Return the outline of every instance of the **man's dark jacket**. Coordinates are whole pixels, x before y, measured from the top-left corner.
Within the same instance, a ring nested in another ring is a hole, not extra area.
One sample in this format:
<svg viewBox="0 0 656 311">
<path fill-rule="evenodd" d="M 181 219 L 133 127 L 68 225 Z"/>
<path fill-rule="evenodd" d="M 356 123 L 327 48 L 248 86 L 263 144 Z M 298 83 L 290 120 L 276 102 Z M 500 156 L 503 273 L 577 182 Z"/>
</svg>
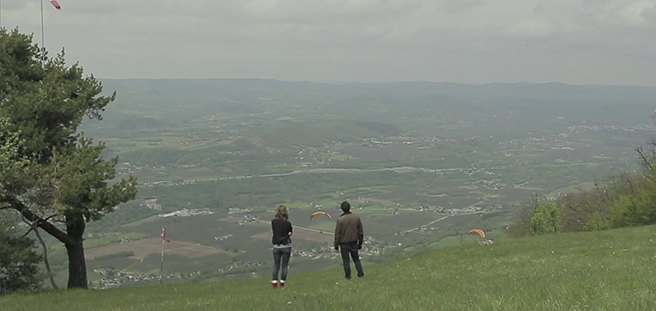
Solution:
<svg viewBox="0 0 656 311">
<path fill-rule="evenodd" d="M 362 223 L 360 217 L 350 212 L 345 212 L 347 213 L 342 214 L 338 220 L 337 220 L 334 237 L 334 246 L 337 250 L 339 244 L 357 243 L 358 247 L 362 247 L 364 235 Z"/>
</svg>

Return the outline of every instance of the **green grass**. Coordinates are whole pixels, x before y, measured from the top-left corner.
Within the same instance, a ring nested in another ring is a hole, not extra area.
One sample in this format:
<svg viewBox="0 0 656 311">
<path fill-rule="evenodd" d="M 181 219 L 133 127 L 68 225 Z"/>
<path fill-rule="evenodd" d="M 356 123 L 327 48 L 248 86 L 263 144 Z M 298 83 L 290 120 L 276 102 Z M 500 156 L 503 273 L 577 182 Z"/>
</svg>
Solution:
<svg viewBox="0 0 656 311">
<path fill-rule="evenodd" d="M 366 278 L 346 281 L 340 269 L 330 269 L 318 272 L 298 273 L 290 271 L 286 289 L 271 289 L 267 278 L 263 278 L 184 285 L 168 285 L 93 291 L 53 291 L 30 295 L 11 295 L 0 300 L 3 311 L 18 310 L 270 310 L 449 310 L 653 310 L 656 299 L 656 258 L 653 251 L 656 247 L 655 226 L 588 233 L 573 233 L 549 235 L 520 239 L 501 239 L 491 246 L 468 244 L 462 247 L 456 246 L 421 256 L 388 263 L 365 265 Z"/>
<path fill-rule="evenodd" d="M 84 245 L 86 249 L 88 249 L 103 246 L 108 245 L 112 243 L 111 239 L 107 238 L 103 238 L 101 239 L 89 239 L 84 241 Z"/>
<path fill-rule="evenodd" d="M 124 227 L 135 226 L 142 225 L 142 224 L 150 222 L 155 221 L 162 218 L 156 215 L 154 216 L 150 216 L 136 221 L 124 224 L 121 226 Z"/>
<path fill-rule="evenodd" d="M 115 240 L 113 241 L 120 240 L 120 238 L 127 238 L 133 241 L 142 239 L 150 237 L 151 236 L 143 233 L 133 232 L 128 232 L 126 233 L 121 233 L 116 236 L 118 237 L 113 239 Z"/>
</svg>

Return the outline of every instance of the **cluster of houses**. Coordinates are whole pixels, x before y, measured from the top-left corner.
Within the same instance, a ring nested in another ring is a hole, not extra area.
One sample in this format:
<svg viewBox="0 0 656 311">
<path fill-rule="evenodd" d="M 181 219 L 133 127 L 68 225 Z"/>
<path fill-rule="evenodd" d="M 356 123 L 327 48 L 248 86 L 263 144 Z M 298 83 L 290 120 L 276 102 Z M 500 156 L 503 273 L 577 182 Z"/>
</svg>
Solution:
<svg viewBox="0 0 656 311">
<path fill-rule="evenodd" d="M 125 284 L 149 281 L 156 281 L 163 277 L 163 279 L 181 279 L 185 277 L 190 277 L 195 274 L 199 274 L 201 272 L 196 272 L 189 274 L 182 274 L 178 273 L 174 274 L 167 274 L 161 275 L 157 273 L 145 274 L 141 274 L 132 272 L 120 271 L 116 271 L 110 268 L 104 268 L 100 269 L 95 269 L 92 271 L 105 277 L 90 283 L 90 287 L 94 289 L 107 289 L 121 286 Z"/>
<path fill-rule="evenodd" d="M 240 219 L 236 220 L 236 224 L 237 223 L 240 225 L 247 224 L 245 223 L 259 222 L 259 220 L 256 216 L 248 215 L 243 215 L 243 219 Z"/>
<path fill-rule="evenodd" d="M 215 241 L 220 241 L 225 240 L 233 236 L 232 234 L 227 234 L 229 235 L 219 236 L 214 237 Z"/>
<path fill-rule="evenodd" d="M 146 199 L 143 204 L 140 204 L 140 206 L 143 206 L 145 204 L 146 207 L 155 210 L 162 210 L 162 208 L 161 204 L 158 204 L 156 198 L 152 198 L 150 199 Z"/>
<path fill-rule="evenodd" d="M 250 267 L 258 267 L 262 265 L 261 263 L 252 261 L 248 261 L 244 262 L 238 262 L 229 264 L 226 266 L 218 269 L 219 272 L 229 272 L 233 270 L 245 268 Z"/>
<path fill-rule="evenodd" d="M 252 212 L 254 209 L 253 207 L 249 207 L 247 208 L 229 208 L 228 214 L 239 214 Z"/>
<path fill-rule="evenodd" d="M 329 243 L 325 243 L 319 247 L 310 249 L 293 249 L 293 256 L 296 257 L 305 258 L 313 260 L 327 258 L 334 258 L 342 256 L 334 251 L 334 246 Z M 359 253 L 361 258 L 368 256 L 383 254 L 387 248 L 395 247 L 395 245 L 387 244 L 382 244 L 378 243 L 371 237 L 365 236 L 364 247 Z"/>
<path fill-rule="evenodd" d="M 476 213 L 484 211 L 489 210 L 489 207 L 482 207 L 480 206 L 472 205 L 467 207 L 461 208 L 447 208 L 440 206 L 421 206 L 417 207 L 417 210 L 425 212 L 431 212 L 448 214 L 450 215 Z"/>
<path fill-rule="evenodd" d="M 189 209 L 183 208 L 185 209 L 175 211 L 170 213 L 162 214 L 157 215 L 160 217 L 171 217 L 175 216 L 180 217 L 186 217 L 200 215 L 210 215 L 214 213 L 209 210 L 209 208 L 195 209 Z"/>
</svg>

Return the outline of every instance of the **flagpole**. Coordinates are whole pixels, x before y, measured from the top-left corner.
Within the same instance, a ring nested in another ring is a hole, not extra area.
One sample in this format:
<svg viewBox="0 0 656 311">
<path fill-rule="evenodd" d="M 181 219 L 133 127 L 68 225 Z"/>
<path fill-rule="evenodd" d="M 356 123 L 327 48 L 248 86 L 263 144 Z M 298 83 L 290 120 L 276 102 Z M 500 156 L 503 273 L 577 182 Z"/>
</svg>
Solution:
<svg viewBox="0 0 656 311">
<path fill-rule="evenodd" d="M 41 11 L 41 44 L 42 44 L 41 48 L 44 49 L 45 49 L 44 36 L 44 13 L 43 4 L 43 0 L 40 1 Z"/>
<path fill-rule="evenodd" d="M 161 258 L 160 277 L 160 286 L 163 282 L 163 275 L 164 257 L 164 252 L 165 234 L 164 227 L 162 227 L 162 231 L 161 248 Z"/>
</svg>

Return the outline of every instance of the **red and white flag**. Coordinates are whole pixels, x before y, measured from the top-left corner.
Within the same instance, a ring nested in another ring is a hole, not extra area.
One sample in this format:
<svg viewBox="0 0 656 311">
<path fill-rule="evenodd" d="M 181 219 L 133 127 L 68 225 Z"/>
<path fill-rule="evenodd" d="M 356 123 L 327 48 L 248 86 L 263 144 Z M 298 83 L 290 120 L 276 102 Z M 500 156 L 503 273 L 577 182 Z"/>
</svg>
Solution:
<svg viewBox="0 0 656 311">
<path fill-rule="evenodd" d="M 164 227 L 162 227 L 162 232 L 161 234 L 162 242 L 167 241 L 165 242 L 170 242 L 170 240 L 166 238 L 166 235 Z"/>
<path fill-rule="evenodd" d="M 61 6 L 60 5 L 56 0 L 51 0 L 50 2 L 56 9 L 61 10 Z"/>
</svg>

